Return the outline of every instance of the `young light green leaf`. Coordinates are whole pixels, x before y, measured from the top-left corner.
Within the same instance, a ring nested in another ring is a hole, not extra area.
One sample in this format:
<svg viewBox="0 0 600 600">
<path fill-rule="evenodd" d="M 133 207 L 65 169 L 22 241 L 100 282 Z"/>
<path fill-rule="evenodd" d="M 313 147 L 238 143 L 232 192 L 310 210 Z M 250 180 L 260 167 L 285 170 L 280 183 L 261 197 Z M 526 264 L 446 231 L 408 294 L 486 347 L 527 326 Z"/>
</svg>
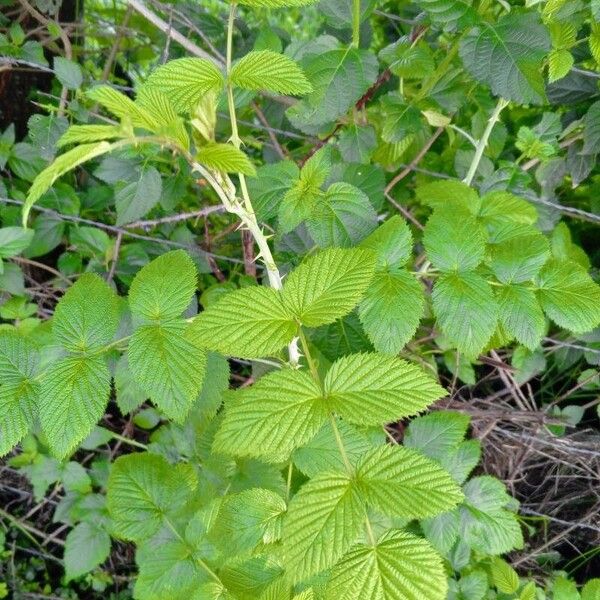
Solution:
<svg viewBox="0 0 600 600">
<path fill-rule="evenodd" d="M 169 61 L 152 72 L 146 81 L 143 87 L 155 88 L 167 95 L 176 111 L 180 113 L 189 113 L 195 108 L 203 95 L 212 90 L 218 90 L 224 85 L 224 79 L 222 73 L 210 60 L 194 57 L 187 57 Z"/>
<path fill-rule="evenodd" d="M 436 400 L 444 396 L 446 391 L 420 368 L 397 358 L 374 353 L 364 353 L 342 357 L 333 364 L 324 379 L 324 393 L 330 407 L 346 420 L 361 425 L 379 425 L 419 413 Z"/>
<path fill-rule="evenodd" d="M 193 322 L 193 328 L 199 342 L 207 348 L 228 355 L 246 358 L 259 358 L 276 354 L 295 337 L 297 326 L 291 312 L 284 304 L 280 293 L 272 288 L 258 287 L 251 287 L 233 291 L 198 315 Z"/>
<path fill-rule="evenodd" d="M 407 532 L 391 530 L 382 537 L 374 546 L 360 544 L 354 547 L 335 567 L 326 588 L 325 600 L 362 600 L 367 598 L 381 600 L 445 600 L 447 592 L 447 579 L 441 558 L 427 541 Z"/>
<path fill-rule="evenodd" d="M 367 335 L 377 351 L 390 354 L 398 354 L 406 344 L 414 335 L 424 312 L 425 304 L 422 286 L 415 277 L 403 269 L 390 273 L 380 273 L 368 289 L 359 307 L 360 320 Z"/>
<path fill-rule="evenodd" d="M 254 8 L 273 8 L 294 7 L 305 6 L 316 3 L 319 0 L 239 0 L 239 4 L 240 4 Z"/>
<path fill-rule="evenodd" d="M 257 175 L 255 168 L 245 153 L 231 144 L 211 142 L 198 148 L 196 156 L 196 160 L 203 165 L 211 169 L 228 173 L 240 173 L 244 175 L 251 176 Z"/>
<path fill-rule="evenodd" d="M 481 207 L 479 213 L 479 217 L 491 233 L 503 225 L 532 225 L 536 222 L 538 217 L 537 212 L 534 206 L 526 200 L 507 192 L 498 191 L 485 194 L 481 199 Z"/>
<path fill-rule="evenodd" d="M 91 89 L 86 92 L 86 96 L 91 100 L 101 105 L 115 116 L 121 119 L 129 119 L 133 126 L 138 127 L 152 131 L 158 126 L 150 113 L 145 109 L 137 104 L 126 95 L 107 85 L 101 85 Z"/>
<path fill-rule="evenodd" d="M 289 274 L 285 282 L 282 297 L 284 305 L 304 326 L 315 327 L 330 323 L 349 313 L 362 297 L 373 276 L 375 264 L 375 257 L 370 251 L 361 249 L 341 249 L 336 248 L 323 251 L 309 258 L 301 265 Z"/>
<path fill-rule="evenodd" d="M 365 516 L 365 510 L 357 488 L 348 476 L 336 473 L 327 472 L 316 476 L 303 486 L 290 503 L 283 525 L 284 562 L 293 580 L 301 581 L 334 565 L 349 548 L 359 535 Z"/>
<path fill-rule="evenodd" d="M 464 183 L 459 181 L 450 180 L 448 181 L 439 181 L 433 182 L 417 187 L 416 192 L 416 197 L 423 203 L 435 209 L 461 210 L 476 216 L 481 208 L 481 201 L 476 191 L 471 187 Z"/>
<path fill-rule="evenodd" d="M 111 139 L 117 137 L 121 137 L 123 133 L 121 126 L 109 125 L 92 124 L 90 125 L 71 125 L 58 141 L 56 145 L 60 148 L 72 144 L 76 144 L 96 142 Z"/>
<path fill-rule="evenodd" d="M 298 64 L 287 56 L 267 50 L 250 52 L 240 59 L 232 68 L 230 75 L 231 83 L 238 87 L 249 90 L 266 90 L 277 93 L 295 95 L 302 95 L 312 91 L 312 87 Z"/>
<path fill-rule="evenodd" d="M 497 590 L 505 594 L 514 594 L 517 590 L 519 586 L 519 577 L 516 571 L 504 560 L 498 557 L 494 557 L 491 562 L 490 570 L 494 584 Z"/>
<path fill-rule="evenodd" d="M 72 356 L 55 361 L 42 377 L 39 406 L 39 417 L 51 451 L 57 457 L 64 460 L 81 441 L 87 437 L 104 413 L 110 395 L 110 375 L 104 359 L 100 356 Z"/>
<path fill-rule="evenodd" d="M 453 509 L 463 498 L 460 488 L 439 464 L 415 451 L 399 446 L 383 445 L 366 453 L 357 466 L 356 476 L 362 499 L 375 509 L 388 516 L 412 519 L 430 517 Z"/>
<path fill-rule="evenodd" d="M 544 84 L 541 67 L 543 60 L 551 46 L 549 33 L 540 21 L 536 11 L 517 14 L 510 14 L 502 17 L 495 23 L 482 22 L 467 35 L 460 47 L 460 55 L 466 68 L 477 80 L 490 86 L 494 95 L 523 104 L 540 104 L 545 100 Z"/>
<path fill-rule="evenodd" d="M 79 278 L 76 283 L 69 288 L 56 307 L 52 322 L 52 330 L 55 340 L 66 349 L 73 352 L 85 352 L 98 349 L 112 341 L 116 333 L 119 321 L 119 308 L 117 296 L 104 280 L 95 274 L 87 273 Z"/>
<path fill-rule="evenodd" d="M 546 327 L 546 322 L 542 310 L 534 292 L 524 285 L 504 285 L 499 291 L 497 295 L 499 320 L 507 333 L 515 337 L 517 341 L 533 351 L 537 348 L 544 334 Z"/>
<path fill-rule="evenodd" d="M 465 272 L 466 273 L 447 274 L 439 278 L 434 287 L 432 296 L 434 312 L 443 333 L 467 358 L 476 358 L 491 337 L 496 327 L 498 312 L 498 307 L 493 295 L 491 287 L 483 277 L 475 273 Z"/>
<path fill-rule="evenodd" d="M 214 450 L 236 456 L 267 457 L 286 457 L 294 449 L 311 439 L 323 425 L 328 413 L 326 404 L 322 397 L 322 392 L 307 372 L 295 370 L 280 370 L 265 375 L 252 386 L 238 390 L 226 404 L 226 413 L 214 442 Z"/>
<path fill-rule="evenodd" d="M 37 372 L 39 361 L 39 353 L 29 339 L 12 332 L 1 332 L 0 337 L 0 457 L 9 452 L 25 435 L 33 424 L 39 395 L 39 384 L 32 380 Z"/>
<path fill-rule="evenodd" d="M 141 269 L 136 275 L 130 287 L 129 294 L 129 304 L 132 314 L 137 317 L 152 321 L 169 320 L 179 317 L 189 305 L 196 289 L 197 281 L 196 269 L 194 263 L 186 252 L 182 250 L 175 250 L 162 255 Z"/>
<path fill-rule="evenodd" d="M 591 278 L 584 269 L 574 262 L 560 262 L 552 259 L 542 270 L 538 278 L 538 297 L 543 308 L 550 318 L 559 325 L 576 333 L 583 333 L 591 330 L 600 323 L 600 287 Z"/>
<path fill-rule="evenodd" d="M 87 573 L 105 561 L 110 552 L 110 537 L 104 529 L 91 522 L 84 521 L 77 524 L 69 533 L 65 541 L 64 560 L 67 581 L 77 578 Z"/>
<path fill-rule="evenodd" d="M 206 354 L 195 342 L 191 326 L 182 319 L 140 326 L 136 329 L 130 341 L 128 351 L 128 362 L 138 385 L 168 417 L 177 421 L 183 421 L 200 391 L 204 377 L 206 362 Z"/>
</svg>

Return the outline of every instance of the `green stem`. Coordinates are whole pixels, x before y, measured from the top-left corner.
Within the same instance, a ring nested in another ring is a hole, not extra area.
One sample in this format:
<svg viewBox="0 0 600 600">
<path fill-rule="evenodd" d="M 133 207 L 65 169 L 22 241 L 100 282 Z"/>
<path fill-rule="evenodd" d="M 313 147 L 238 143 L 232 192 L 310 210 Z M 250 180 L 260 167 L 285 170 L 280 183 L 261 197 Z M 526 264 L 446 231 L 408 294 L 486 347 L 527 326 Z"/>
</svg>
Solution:
<svg viewBox="0 0 600 600">
<path fill-rule="evenodd" d="M 360 42 L 360 32 L 361 10 L 361 0 L 353 0 L 352 13 L 352 45 L 358 49 Z"/>
<path fill-rule="evenodd" d="M 117 439 L 123 443 L 139 448 L 148 451 L 148 446 L 135 440 L 126 437 L 114 432 L 111 432 L 113 438 Z"/>
<path fill-rule="evenodd" d="M 488 122 L 485 130 L 481 138 L 478 142 L 476 147 L 474 156 L 465 179 L 463 180 L 467 185 L 471 185 L 478 168 L 493 129 L 495 125 L 499 120 L 500 114 L 504 108 L 508 105 L 508 101 L 502 98 L 500 98 Z"/>
<path fill-rule="evenodd" d="M 314 361 L 311 355 L 306 337 L 300 325 L 298 325 L 298 337 L 301 343 L 302 349 L 310 371 L 313 378 L 319 385 L 321 388 L 321 383 L 319 374 Z"/>
<path fill-rule="evenodd" d="M 353 469 L 348 456 L 335 419 L 334 415 L 330 413 L 330 421 L 334 435 L 336 439 L 336 443 L 340 452 L 346 470 L 349 476 L 353 474 Z"/>
</svg>

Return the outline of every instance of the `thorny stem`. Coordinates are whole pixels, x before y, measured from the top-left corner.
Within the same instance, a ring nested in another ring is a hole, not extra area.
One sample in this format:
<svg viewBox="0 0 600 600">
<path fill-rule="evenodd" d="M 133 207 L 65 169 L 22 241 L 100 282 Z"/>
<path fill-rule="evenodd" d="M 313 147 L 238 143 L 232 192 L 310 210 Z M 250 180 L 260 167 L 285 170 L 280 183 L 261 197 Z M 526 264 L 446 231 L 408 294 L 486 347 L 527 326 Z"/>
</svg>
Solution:
<svg viewBox="0 0 600 600">
<path fill-rule="evenodd" d="M 465 179 L 463 180 L 467 185 L 471 185 L 478 168 L 493 129 L 496 123 L 498 122 L 500 114 L 504 108 L 508 105 L 508 101 L 502 98 L 500 98 L 488 122 L 485 130 L 481 138 L 477 144 L 474 156 Z"/>
</svg>

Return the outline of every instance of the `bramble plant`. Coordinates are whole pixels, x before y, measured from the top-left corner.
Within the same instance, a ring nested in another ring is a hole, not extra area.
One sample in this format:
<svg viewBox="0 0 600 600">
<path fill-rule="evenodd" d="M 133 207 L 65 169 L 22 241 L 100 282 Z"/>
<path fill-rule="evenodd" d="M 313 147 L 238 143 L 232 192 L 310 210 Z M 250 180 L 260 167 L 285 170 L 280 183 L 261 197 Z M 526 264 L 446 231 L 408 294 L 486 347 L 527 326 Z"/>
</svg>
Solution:
<svg viewBox="0 0 600 600">
<path fill-rule="evenodd" d="M 54 469 L 35 494 L 62 480 L 66 493 L 61 515 L 73 528 L 65 540 L 66 579 L 79 578 L 107 559 L 113 538 L 135 543 L 138 570 L 133 597 L 142 600 L 424 600 L 545 597 L 541 586 L 520 577 L 500 556 L 525 545 L 517 504 L 497 478 L 473 473 L 480 460 L 480 442 L 468 438 L 469 416 L 444 409 L 422 414 L 448 392 L 437 383 L 435 362 L 413 342 L 425 319 L 437 330 L 434 343 L 455 376 L 468 381 L 471 364 L 491 350 L 516 345 L 523 356 L 534 356 L 551 327 L 582 336 L 600 324 L 600 288 L 589 274 L 590 260 L 547 206 L 567 169 L 575 186 L 588 177 L 599 150 L 598 101 L 564 126 L 556 111 L 514 131 L 515 145 L 504 153 L 508 133 L 501 116 L 546 101 L 543 67 L 550 83 L 564 81 L 567 96 L 580 41 L 590 45 L 583 67 L 600 59 L 598 3 L 532 0 L 519 7 L 503 1 L 416 0 L 415 28 L 390 45 L 364 41 L 376 1 L 331 1 L 321 16 L 339 33 L 291 43 L 284 52 L 267 36 L 254 49 L 234 54 L 237 16 L 278 9 L 308 10 L 309 0 L 243 0 L 231 3 L 224 39 L 225 55 L 176 58 L 154 69 L 130 97 L 108 84 L 91 87 L 78 102 L 105 110 L 103 120 L 59 126 L 52 151 L 34 175 L 23 203 L 22 225 L 0 228 L 0 258 L 9 260 L 40 240 L 45 230 L 30 221 L 52 194 L 71 196 L 60 179 L 88 161 L 140 158 L 135 180 L 120 188 L 114 202 L 117 227 L 135 224 L 157 206 L 166 162 L 188 187 L 200 182 L 257 245 L 258 279 L 213 298 L 203 294 L 198 312 L 198 259 L 181 248 L 166 252 L 120 278 L 122 295 L 91 267 L 68 287 L 53 311 L 50 328 L 32 320 L 28 305 L 17 300 L 2 317 L 17 321 L 0 332 L 0 456 L 22 444 L 12 463 L 32 473 L 42 459 Z M 260 166 L 244 143 L 238 115 L 260 97 L 294 96 L 285 113 L 295 128 L 320 140 L 299 164 L 288 158 Z M 432 182 L 426 171 L 417 177 L 413 197 L 429 218 L 424 226 L 384 210 L 385 197 L 395 204 L 393 190 L 444 133 L 454 149 L 438 163 L 454 162 L 454 177 Z M 158 411 L 148 446 L 96 427 L 113 398 L 124 416 L 135 412 L 148 398 Z M 93 448 L 115 437 L 141 451 L 119 456 L 95 482 L 71 456 L 81 447 Z M 478 93 L 470 133 L 454 122 L 467 85 Z M 229 358 L 252 362 L 253 381 L 230 391 Z M 555 599 L 579 597 L 578 589 L 560 577 L 547 588 Z M 594 579 L 582 589 L 581 600 L 596 600 L 600 587 Z M 402 421 L 406 425 L 401 445 L 385 425 Z M 537 166 L 538 195 L 520 163 Z M 385 184 L 384 168 L 394 173 L 406 156 L 408 165 Z M 79 245 L 98 246 L 97 240 L 80 232 Z"/>
</svg>

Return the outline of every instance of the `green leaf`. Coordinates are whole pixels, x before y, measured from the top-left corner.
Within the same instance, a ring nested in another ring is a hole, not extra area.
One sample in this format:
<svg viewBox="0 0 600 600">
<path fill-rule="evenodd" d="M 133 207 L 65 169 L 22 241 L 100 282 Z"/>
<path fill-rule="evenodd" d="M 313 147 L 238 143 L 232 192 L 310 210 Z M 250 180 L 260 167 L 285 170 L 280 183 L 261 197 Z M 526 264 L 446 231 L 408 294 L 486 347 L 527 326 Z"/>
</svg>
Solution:
<svg viewBox="0 0 600 600">
<path fill-rule="evenodd" d="M 220 428 L 215 438 L 214 450 L 237 456 L 268 457 L 286 457 L 294 449 L 311 439 L 319 430 L 327 417 L 328 411 L 320 389 L 309 374 L 304 371 L 286 369 L 267 374 L 250 387 L 239 389 L 226 403 L 226 413 Z"/>
<path fill-rule="evenodd" d="M 153 132 L 159 125 L 149 111 L 143 107 L 137 104 L 126 95 L 107 85 L 101 85 L 91 89 L 86 92 L 86 96 L 91 100 L 101 105 L 118 118 L 129 121 L 135 127 L 139 127 Z"/>
<path fill-rule="evenodd" d="M 591 330 L 600 323 L 600 287 L 596 284 L 582 267 L 572 262 L 561 262 L 551 259 L 542 270 L 538 278 L 538 297 L 543 308 L 550 318 L 560 326 L 576 333 L 583 333 Z"/>
<path fill-rule="evenodd" d="M 450 180 L 446 181 L 437 181 L 416 187 L 416 196 L 418 200 L 436 210 L 438 209 L 457 210 L 470 213 L 476 217 L 481 207 L 481 201 L 475 190 L 466 184 L 459 181 Z"/>
<path fill-rule="evenodd" d="M 464 498 L 460 489 L 447 472 L 441 468 L 439 464 L 415 451 L 399 446 L 383 445 L 366 453 L 357 466 L 356 477 L 363 500 L 377 510 L 388 516 L 418 519 L 434 516 L 452 509 Z"/>
<path fill-rule="evenodd" d="M 360 246 L 369 249 L 375 253 L 377 260 L 377 269 L 395 269 L 404 265 L 409 259 L 412 253 L 412 249 L 413 243 L 411 231 L 405 221 L 399 215 L 395 215 L 383 222 L 377 229 L 361 242 Z"/>
<path fill-rule="evenodd" d="M 39 384 L 32 380 L 37 372 L 40 360 L 38 352 L 29 339 L 12 332 L 1 332 L 0 337 L 0 457 L 9 452 L 26 434 L 33 424 L 36 411 L 39 392 Z"/>
<path fill-rule="evenodd" d="M 584 146 L 582 152 L 584 154 L 597 154 L 600 150 L 600 102 L 595 102 L 590 106 L 585 115 L 583 120 L 584 130 L 583 134 L 584 138 Z"/>
<path fill-rule="evenodd" d="M 595 579 L 588 580 L 584 586 L 581 592 L 581 600 L 598 600 L 600 597 L 600 578 L 593 578 Z"/>
<path fill-rule="evenodd" d="M 130 341 L 128 351 L 128 362 L 138 385 L 169 418 L 180 421 L 185 418 L 200 391 L 204 377 L 206 364 L 206 354 L 196 343 L 193 328 L 182 319 L 140 326 L 136 329 Z"/>
<path fill-rule="evenodd" d="M 83 76 L 80 66 L 75 62 L 62 57 L 58 56 L 54 58 L 54 71 L 56 76 L 62 85 L 68 89 L 74 90 L 80 87 L 83 82 Z"/>
<path fill-rule="evenodd" d="M 439 278 L 434 287 L 432 296 L 434 312 L 441 330 L 456 347 L 469 358 L 476 358 L 483 349 L 491 337 L 496 327 L 498 311 L 498 307 L 493 295 L 491 287 L 483 277 L 475 273 L 465 272 L 466 273 L 446 274 Z"/>
<path fill-rule="evenodd" d="M 574 65 L 574 58 L 572 53 L 566 49 L 553 49 L 548 56 L 548 80 L 550 84 L 565 77 L 570 71 Z"/>
<path fill-rule="evenodd" d="M 0 258 L 8 258 L 19 254 L 29 246 L 33 238 L 34 234 L 34 230 L 21 227 L 12 226 L 10 227 L 4 227 L 0 228 Z"/>
<path fill-rule="evenodd" d="M 498 557 L 494 557 L 491 562 L 490 570 L 495 587 L 500 592 L 507 594 L 513 594 L 518 590 L 519 584 L 519 577 L 516 571 L 505 561 Z"/>
<path fill-rule="evenodd" d="M 412 534 L 391 529 L 374 546 L 360 544 L 354 547 L 334 568 L 326 590 L 326 600 L 336 600 L 340 598 L 347 600 L 361 600 L 365 599 L 382 600 L 445 600 L 447 592 L 447 579 L 441 558 L 434 550 L 428 542 Z"/>
<path fill-rule="evenodd" d="M 197 278 L 195 265 L 188 254 L 182 250 L 175 250 L 162 255 L 141 269 L 136 275 L 130 287 L 129 294 L 129 304 L 131 311 L 134 316 L 152 321 L 173 319 L 179 317 L 188 307 L 196 290 Z"/>
<path fill-rule="evenodd" d="M 309 232 L 319 247 L 335 246 L 340 247 L 349 247 L 357 244 L 373 231 L 377 225 L 377 215 L 367 196 L 359 189 L 347 183 L 339 182 L 331 185 L 324 196 L 317 199 L 307 224 Z"/>
<path fill-rule="evenodd" d="M 162 190 L 162 181 L 160 173 L 156 168 L 151 166 L 141 170 L 137 179 L 127 184 L 115 193 L 115 201 L 117 212 L 117 217 L 116 224 L 119 226 L 136 221 L 145 215 L 157 204 L 160 199 Z"/>
<path fill-rule="evenodd" d="M 370 282 L 374 272 L 375 259 L 371 251 L 360 249 L 341 249 L 336 248 L 323 251 L 307 259 L 297 268 L 289 274 L 285 282 L 282 297 L 284 304 L 304 326 L 315 327 L 330 323 L 349 313 L 362 297 Z"/>
<path fill-rule="evenodd" d="M 76 283 L 69 288 L 56 307 L 52 322 L 52 330 L 55 340 L 66 349 L 73 352 L 86 352 L 96 350 L 112 341 L 116 333 L 119 322 L 119 309 L 118 298 L 108 284 L 97 275 L 90 273 L 86 273 L 80 277 Z"/>
<path fill-rule="evenodd" d="M 90 125 L 71 125 L 66 132 L 62 135 L 58 141 L 57 146 L 61 148 L 67 145 L 96 142 L 122 136 L 123 132 L 121 126 L 109 125 L 101 125 L 94 124 Z"/>
<path fill-rule="evenodd" d="M 420 111 L 413 106 L 405 102 L 404 98 L 397 93 L 393 92 L 386 95 L 383 99 L 381 105 L 383 119 L 382 137 L 387 143 L 402 142 L 408 139 L 413 134 L 419 133 L 423 127 L 423 122 Z"/>
<path fill-rule="evenodd" d="M 247 156 L 243 151 L 228 143 L 221 143 L 211 142 L 207 144 L 199 147 L 196 156 L 196 160 L 200 163 L 211 169 L 228 173 L 240 173 L 244 175 L 251 176 L 256 175 L 256 169 Z"/>
<path fill-rule="evenodd" d="M 474 270 L 484 260 L 486 236 L 483 228 L 475 219 L 468 214 L 448 209 L 437 209 L 426 223 L 423 239 L 428 258 L 434 266 L 444 272 L 462 272 Z"/>
<path fill-rule="evenodd" d="M 120 538 L 139 542 L 149 538 L 157 532 L 163 523 L 164 516 L 176 515 L 189 499 L 194 486 L 162 456 L 149 453 L 123 455 L 115 461 L 111 468 L 107 489 L 107 505 L 112 521 L 112 534 Z"/>
<path fill-rule="evenodd" d="M 431 51 L 427 45 L 422 43 L 413 44 L 402 37 L 401 39 L 380 51 L 379 57 L 387 63 L 391 72 L 399 77 L 406 79 L 422 79 L 429 76 L 433 72 L 435 65 Z"/>
<path fill-rule="evenodd" d="M 64 560 L 67 581 L 77 578 L 91 571 L 97 566 L 103 563 L 110 554 L 110 537 L 106 531 L 93 523 L 84 521 L 77 524 L 67 536 L 65 541 Z"/>
<path fill-rule="evenodd" d="M 253 488 L 225 498 L 221 504 L 215 524 L 210 534 L 229 555 L 236 555 L 253 550 L 259 542 L 272 543 L 279 539 L 281 531 L 281 519 L 286 510 L 286 503 L 280 496 L 269 490 Z"/>
<path fill-rule="evenodd" d="M 342 357 L 333 364 L 324 380 L 324 393 L 330 407 L 346 420 L 361 425 L 379 425 L 417 414 L 438 399 L 445 395 L 445 391 L 429 376 L 420 368 L 397 358 L 374 353 L 364 353 Z"/>
<path fill-rule="evenodd" d="M 316 476 L 303 486 L 291 501 L 283 523 L 283 541 L 284 563 L 294 581 L 301 581 L 334 565 L 358 537 L 365 519 L 365 510 L 358 490 L 351 479 L 346 475 L 328 472 Z"/>
<path fill-rule="evenodd" d="M 230 80 L 233 85 L 248 90 L 266 90 L 277 93 L 295 95 L 302 95 L 312 91 L 312 87 L 298 64 L 287 56 L 267 50 L 250 52 L 240 59 L 232 68 L 230 75 Z"/>
<path fill-rule="evenodd" d="M 305 6 L 316 3 L 319 0 L 239 0 L 239 4 L 255 8 L 273 8 L 294 7 Z"/>
<path fill-rule="evenodd" d="M 496 277 L 503 283 L 520 283 L 531 280 L 536 277 L 550 255 L 550 247 L 547 239 L 540 232 L 530 235 L 515 237 L 500 244 L 493 245 L 491 249 L 491 261 L 490 266 Z"/>
<path fill-rule="evenodd" d="M 414 335 L 424 312 L 425 304 L 422 286 L 414 276 L 403 269 L 392 273 L 384 273 L 378 274 L 375 280 L 368 289 L 364 298 L 359 306 L 359 312 L 360 320 L 367 335 L 377 351 L 390 354 L 398 354 Z"/>
<path fill-rule="evenodd" d="M 25 227 L 31 208 L 35 203 L 52 185 L 58 178 L 79 165 L 111 150 L 111 144 L 105 141 L 100 142 L 80 145 L 59 156 L 55 161 L 36 176 L 29 190 L 26 201 L 23 207 L 23 215 L 22 220 Z"/>
<path fill-rule="evenodd" d="M 155 88 L 161 91 L 168 97 L 176 111 L 181 114 L 191 112 L 199 102 L 203 95 L 212 90 L 218 91 L 224 84 L 224 79 L 220 70 L 209 60 L 193 57 L 187 57 L 169 61 L 152 72 L 146 81 L 143 87 Z"/>
<path fill-rule="evenodd" d="M 534 292 L 524 285 L 504 285 L 499 291 L 497 297 L 500 322 L 507 333 L 515 337 L 517 341 L 531 350 L 537 348 L 545 332 L 546 326 L 544 315 Z"/>
<path fill-rule="evenodd" d="M 209 349 L 228 355 L 246 358 L 259 358 L 276 354 L 295 337 L 297 327 L 290 310 L 284 305 L 281 294 L 272 288 L 258 287 L 251 287 L 231 292 L 216 303 L 212 304 L 193 321 L 193 328 L 199 342 Z"/>
<path fill-rule="evenodd" d="M 342 130 L 339 139 L 339 144 L 340 152 L 344 161 L 351 163 L 368 163 L 371 155 L 377 146 L 377 138 L 375 128 L 369 125 L 360 125 L 353 123 Z"/>
<path fill-rule="evenodd" d="M 110 375 L 105 362 L 101 356 L 72 356 L 55 361 L 46 372 L 41 381 L 41 389 L 39 405 L 39 415 L 43 430 L 48 440 L 51 451 L 58 458 L 63 459 L 69 455 L 81 441 L 87 437 L 104 413 L 110 395 Z"/>
<path fill-rule="evenodd" d="M 258 168 L 256 176 L 248 180 L 248 189 L 256 213 L 259 221 L 265 221 L 273 217 L 277 214 L 277 208 L 281 200 L 290 189 L 299 176 L 300 172 L 296 164 L 289 160 L 285 160 L 276 163 L 264 165 Z"/>
<path fill-rule="evenodd" d="M 541 104 L 545 101 L 544 83 L 542 73 L 542 62 L 551 46 L 549 33 L 542 24 L 536 12 L 514 12 L 500 18 L 495 24 L 482 22 L 466 36 L 460 46 L 460 55 L 466 68 L 475 79 L 490 86 L 494 95 L 522 104 Z"/>
<path fill-rule="evenodd" d="M 433 22 L 444 24 L 456 23 L 460 27 L 464 27 L 475 23 L 479 20 L 476 9 L 472 6 L 473 4 L 472 0 L 417 0 L 416 3 L 426 10 Z"/>
<path fill-rule="evenodd" d="M 507 192 L 491 192 L 482 196 L 479 216 L 490 232 L 490 233 L 504 225 L 532 225 L 536 222 L 538 217 L 536 209 L 532 204 L 525 200 Z"/>
<path fill-rule="evenodd" d="M 466 434 L 470 419 L 467 415 L 455 412 L 445 411 L 439 411 L 413 419 L 406 430 L 403 442 L 406 447 L 417 449 L 425 455 L 433 459 L 440 461 L 463 441 Z"/>
</svg>

